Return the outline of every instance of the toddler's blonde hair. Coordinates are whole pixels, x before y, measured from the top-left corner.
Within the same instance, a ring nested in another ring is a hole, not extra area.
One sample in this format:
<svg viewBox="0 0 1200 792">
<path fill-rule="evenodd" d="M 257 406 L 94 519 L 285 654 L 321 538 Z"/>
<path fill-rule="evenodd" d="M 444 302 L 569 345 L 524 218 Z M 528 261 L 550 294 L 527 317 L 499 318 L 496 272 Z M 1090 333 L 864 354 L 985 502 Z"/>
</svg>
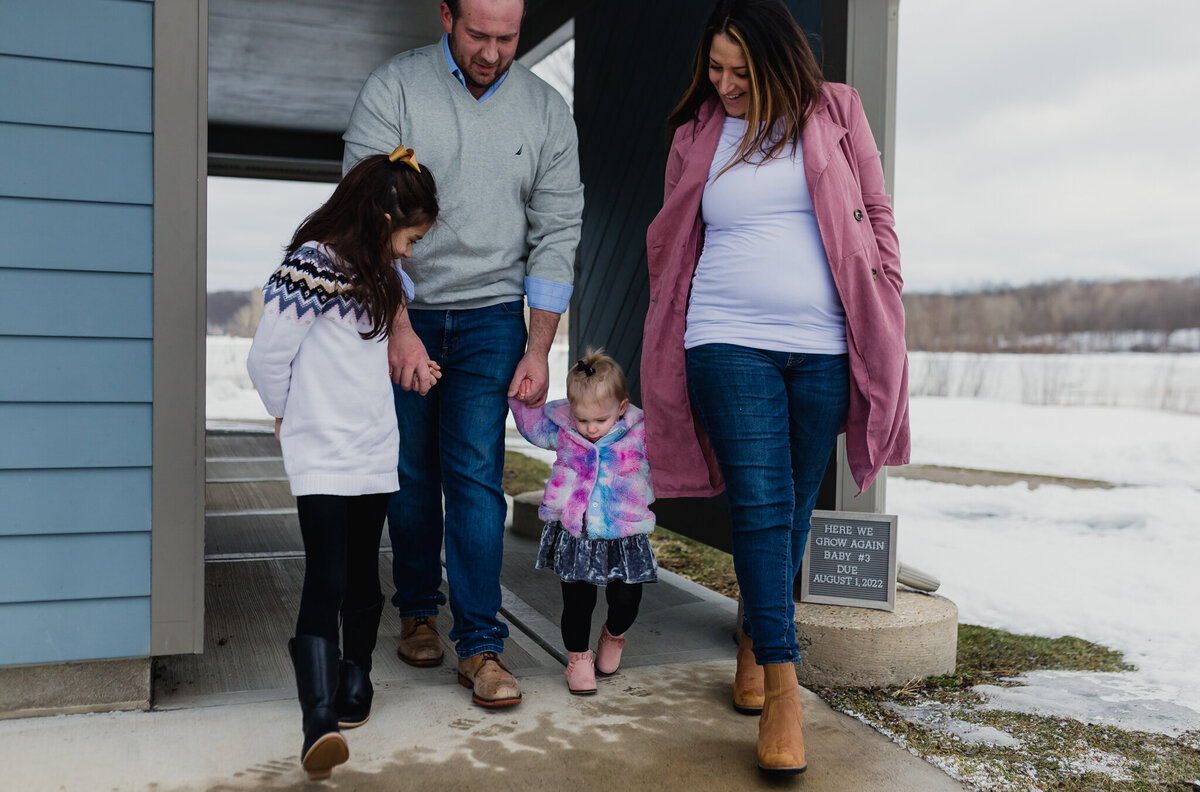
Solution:
<svg viewBox="0 0 1200 792">
<path fill-rule="evenodd" d="M 612 398 L 619 402 L 626 400 L 628 396 L 626 377 L 620 365 L 602 349 L 594 349 L 589 347 L 582 358 L 569 370 L 567 377 L 567 399 L 573 405 L 585 401 L 597 401 Z"/>
</svg>

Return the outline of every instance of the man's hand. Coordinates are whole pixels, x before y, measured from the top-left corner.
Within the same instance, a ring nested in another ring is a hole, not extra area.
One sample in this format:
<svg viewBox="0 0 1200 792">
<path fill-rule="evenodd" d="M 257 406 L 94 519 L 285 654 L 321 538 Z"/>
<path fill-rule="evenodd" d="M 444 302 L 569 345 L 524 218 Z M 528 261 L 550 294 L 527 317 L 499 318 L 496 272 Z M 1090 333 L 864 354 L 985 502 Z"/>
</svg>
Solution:
<svg viewBox="0 0 1200 792">
<path fill-rule="evenodd" d="M 515 397 L 531 408 L 537 408 L 545 403 L 548 387 L 548 355 L 560 318 L 559 314 L 531 307 L 529 313 L 530 318 L 528 332 L 527 350 L 516 369 L 508 391 L 508 397 Z"/>
<path fill-rule="evenodd" d="M 407 322 L 395 321 L 390 331 L 388 341 L 388 351 L 389 373 L 393 382 L 399 385 L 404 391 L 416 391 L 422 396 L 426 395 L 437 378 L 441 376 L 439 365 L 430 360 L 423 344 Z"/>
<path fill-rule="evenodd" d="M 508 391 L 508 396 L 517 398 L 531 408 L 536 408 L 545 403 L 548 387 L 548 364 L 547 355 L 531 350 L 523 356 L 516 369 Z"/>
</svg>

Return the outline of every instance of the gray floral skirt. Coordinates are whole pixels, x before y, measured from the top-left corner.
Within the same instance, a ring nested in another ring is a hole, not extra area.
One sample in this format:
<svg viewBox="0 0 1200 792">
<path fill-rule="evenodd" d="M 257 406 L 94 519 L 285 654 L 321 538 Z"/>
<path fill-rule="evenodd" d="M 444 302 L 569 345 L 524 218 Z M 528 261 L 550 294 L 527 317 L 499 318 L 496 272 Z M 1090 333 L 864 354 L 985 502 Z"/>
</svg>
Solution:
<svg viewBox="0 0 1200 792">
<path fill-rule="evenodd" d="M 585 582 L 602 586 L 616 579 L 630 583 L 657 582 L 657 562 L 647 535 L 642 534 L 614 539 L 576 537 L 564 529 L 558 521 L 545 523 L 542 534 L 536 568 L 553 570 L 564 582 Z"/>
</svg>

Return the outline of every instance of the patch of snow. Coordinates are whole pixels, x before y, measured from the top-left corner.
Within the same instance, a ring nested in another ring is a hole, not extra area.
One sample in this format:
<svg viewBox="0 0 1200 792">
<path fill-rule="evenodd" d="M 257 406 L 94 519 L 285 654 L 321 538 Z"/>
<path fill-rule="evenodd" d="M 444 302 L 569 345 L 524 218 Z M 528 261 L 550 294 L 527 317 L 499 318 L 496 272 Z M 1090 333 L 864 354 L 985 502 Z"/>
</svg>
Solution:
<svg viewBox="0 0 1200 792">
<path fill-rule="evenodd" d="M 1177 736 L 1186 731 L 1200 729 L 1200 712 L 1167 699 L 1168 690 L 1140 683 L 1136 675 L 1127 674 L 1054 671 L 1038 671 L 1018 677 L 1021 686 L 1009 687 L 978 685 L 973 689 L 985 697 L 987 708 L 1052 717 L 1068 717 L 1085 723 L 1118 727 L 1124 730 L 1149 732 Z"/>
<path fill-rule="evenodd" d="M 1070 773 L 1081 774 L 1093 773 L 1106 775 L 1116 781 L 1132 781 L 1133 777 L 1129 772 L 1129 763 L 1125 758 L 1118 755 L 1094 749 L 1090 749 L 1081 755 L 1061 762 L 1061 766 Z"/>
<path fill-rule="evenodd" d="M 955 717 L 953 708 L 941 702 L 933 701 L 924 701 L 912 707 L 891 702 L 882 705 L 895 712 L 909 722 L 929 730 L 935 730 L 951 736 L 971 745 L 983 745 L 997 747 L 1020 747 L 1024 742 L 1003 731 L 990 726 L 969 722 Z"/>
<path fill-rule="evenodd" d="M 270 421 L 271 417 L 263 406 L 249 378 L 246 367 L 246 363 L 252 339 L 240 337 L 208 336 L 206 346 L 206 419 L 211 420 L 251 420 Z"/>
<path fill-rule="evenodd" d="M 1140 670 L 1119 677 L 1136 687 L 1131 694 L 1151 700 L 1170 701 L 1200 712 L 1200 681 L 1195 672 L 1195 650 L 1200 644 L 1200 612 L 1194 607 L 1193 572 L 1200 567 L 1200 532 L 1195 530 L 1195 515 L 1200 512 L 1200 491 L 1175 487 L 1076 490 L 1055 486 L 966 487 L 892 477 L 888 482 L 888 511 L 899 515 L 899 558 L 941 578 L 941 593 L 958 604 L 960 621 L 1019 633 L 1049 636 L 1074 635 L 1120 650 Z"/>
<path fill-rule="evenodd" d="M 1200 414 L 1200 353 L 1169 354 L 1136 353 L 1098 354 L 981 354 L 961 352 L 910 352 L 909 395 L 957 398 L 982 398 L 1031 404 L 1070 406 L 1114 406 L 1173 411 Z"/>
<path fill-rule="evenodd" d="M 1200 485 L 1200 416 L 1130 408 L 1039 406 L 984 399 L 916 397 L 910 400 L 913 463 L 1104 480 L 1116 484 L 1138 484 L 1195 488 Z"/>
</svg>

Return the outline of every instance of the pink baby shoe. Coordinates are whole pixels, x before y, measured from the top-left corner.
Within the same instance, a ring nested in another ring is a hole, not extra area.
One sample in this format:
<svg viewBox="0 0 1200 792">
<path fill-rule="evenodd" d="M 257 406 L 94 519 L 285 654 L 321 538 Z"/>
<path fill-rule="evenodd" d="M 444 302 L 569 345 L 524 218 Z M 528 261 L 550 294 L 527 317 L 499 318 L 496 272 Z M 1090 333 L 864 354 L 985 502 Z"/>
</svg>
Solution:
<svg viewBox="0 0 1200 792">
<path fill-rule="evenodd" d="M 618 670 L 625 641 L 624 634 L 620 636 L 613 636 L 605 625 L 602 630 L 597 646 L 595 664 L 596 671 L 605 676 L 613 674 Z"/>
<path fill-rule="evenodd" d="M 595 672 L 592 652 L 590 650 L 583 652 L 568 652 L 568 663 L 565 673 L 570 693 L 574 695 L 590 695 L 596 692 Z"/>
</svg>

